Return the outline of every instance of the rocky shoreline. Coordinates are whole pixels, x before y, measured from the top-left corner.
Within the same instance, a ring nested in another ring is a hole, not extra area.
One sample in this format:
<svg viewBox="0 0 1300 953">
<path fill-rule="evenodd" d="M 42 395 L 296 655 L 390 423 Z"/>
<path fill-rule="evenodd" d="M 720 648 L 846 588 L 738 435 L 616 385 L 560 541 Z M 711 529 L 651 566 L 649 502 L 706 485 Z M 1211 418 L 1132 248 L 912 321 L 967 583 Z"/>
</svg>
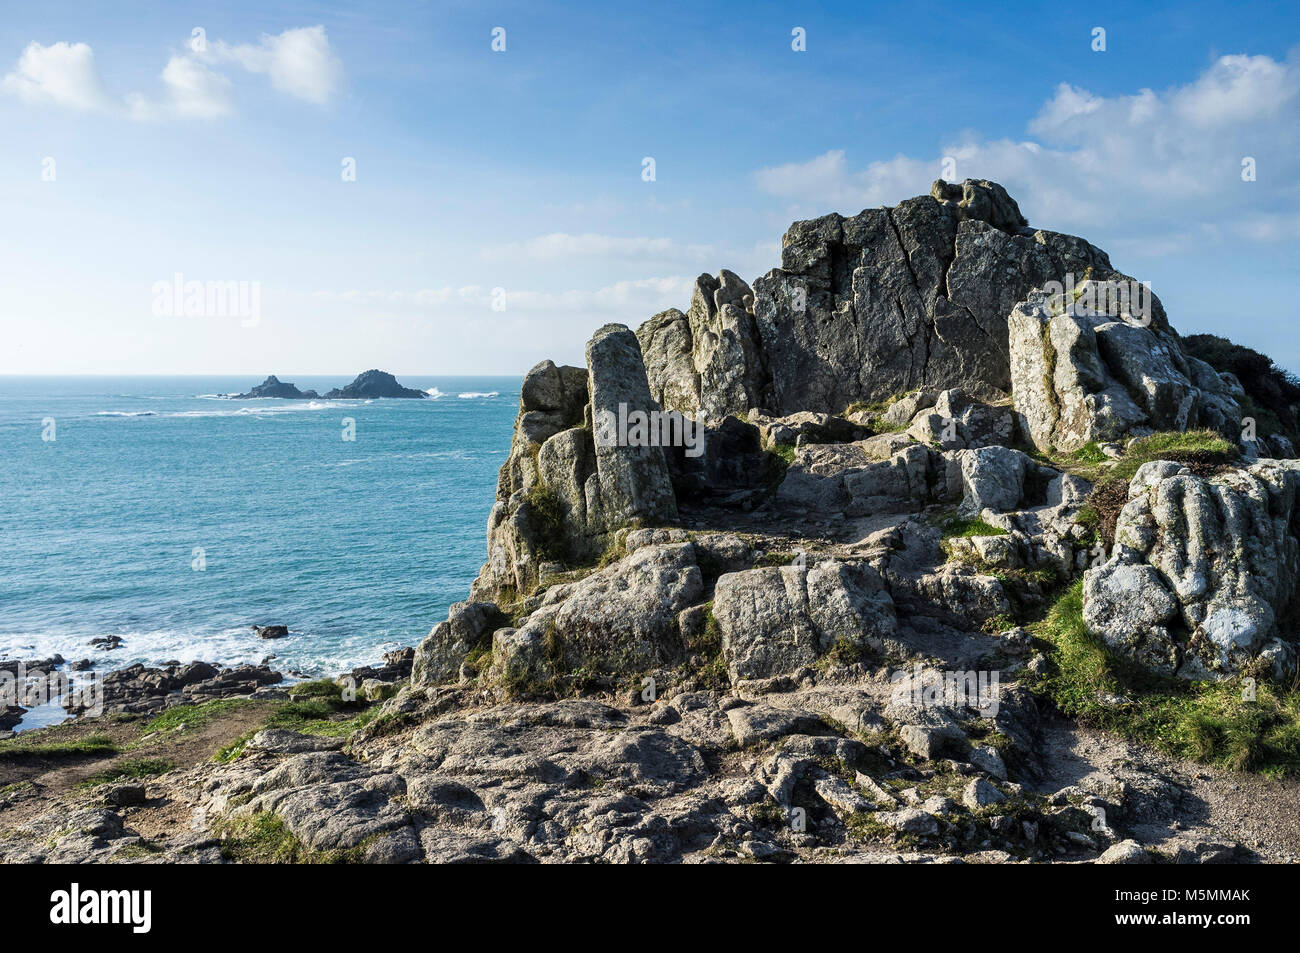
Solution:
<svg viewBox="0 0 1300 953">
<path fill-rule="evenodd" d="M 749 284 L 728 270 L 698 278 L 688 310 L 659 313 L 637 329 L 607 324 L 588 342 L 585 369 L 541 362 L 524 377 L 519 414 L 487 528 L 488 557 L 469 593 L 421 643 L 371 671 L 277 690 L 257 681 L 272 674 L 168 668 L 121 675 L 124 697 L 147 689 L 164 703 L 66 727 L 61 734 L 0 742 L 0 859 L 11 861 L 1038 863 L 1296 862 L 1300 857 L 1296 674 L 1300 565 L 1300 460 L 1294 459 L 1297 387 L 1281 377 L 1272 391 L 1192 353 L 1159 304 L 1084 239 L 1032 228 L 1000 185 L 970 179 L 888 208 L 794 224 L 784 237 L 781 266 Z M 702 452 L 628 429 L 628 420 L 670 421 L 673 413 L 703 428 Z M 145 767 L 124 752 L 153 751 Z"/>
</svg>

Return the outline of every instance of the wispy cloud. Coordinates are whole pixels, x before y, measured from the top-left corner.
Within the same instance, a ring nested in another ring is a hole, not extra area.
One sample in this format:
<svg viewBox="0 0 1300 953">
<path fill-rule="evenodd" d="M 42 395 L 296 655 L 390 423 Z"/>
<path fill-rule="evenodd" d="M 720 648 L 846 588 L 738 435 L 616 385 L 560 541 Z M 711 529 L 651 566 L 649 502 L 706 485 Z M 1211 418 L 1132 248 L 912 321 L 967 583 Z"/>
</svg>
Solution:
<svg viewBox="0 0 1300 953">
<path fill-rule="evenodd" d="M 1221 240 L 1273 241 L 1300 234 L 1300 193 L 1294 185 L 1300 175 L 1300 66 L 1295 55 L 1282 62 L 1266 56 L 1221 56 L 1192 82 L 1160 92 L 1144 89 L 1130 95 L 1107 97 L 1064 83 L 1026 125 L 1031 138 L 986 140 L 973 133 L 944 145 L 940 154 L 928 157 L 899 156 L 852 170 L 843 150 L 833 150 L 805 161 L 760 169 L 753 177 L 759 190 L 795 202 L 800 210 L 835 208 L 850 212 L 924 193 L 941 174 L 945 156 L 955 161 L 957 178 L 989 178 L 1002 182 L 1018 200 L 1032 223 L 1054 228 L 1082 229 L 1109 226 L 1124 220 L 1126 231 L 1144 233 L 1147 251 L 1173 252 L 1216 235 Z M 1168 221 L 1186 221 L 1189 206 L 1194 204 L 1199 227 L 1166 234 Z M 1242 181 L 1243 160 L 1254 159 L 1257 181 Z"/>
<path fill-rule="evenodd" d="M 118 116 L 138 121 L 157 121 L 173 119 L 214 119 L 234 114 L 231 79 L 217 68 L 227 63 L 255 74 L 267 75 L 274 89 L 294 98 L 322 106 L 332 100 L 342 85 L 343 70 L 322 26 L 286 30 L 277 36 L 264 35 L 257 45 L 198 44 L 171 56 L 159 76 L 161 88 L 151 92 L 131 92 L 117 97 L 108 91 L 100 74 L 92 47 L 84 42 L 29 43 L 12 70 L 0 80 L 0 90 L 31 105 L 53 107 Z"/>
<path fill-rule="evenodd" d="M 420 289 L 411 291 L 359 291 L 317 291 L 315 298 L 373 307 L 382 306 L 393 309 L 462 315 L 475 312 L 492 313 L 497 302 L 504 301 L 504 311 L 542 314 L 583 312 L 616 315 L 629 323 L 638 324 L 654 313 L 670 307 L 684 307 L 688 305 L 694 277 L 676 275 L 615 282 L 596 289 L 572 289 L 556 292 L 502 287 L 498 289 L 477 285 Z"/>
<path fill-rule="evenodd" d="M 290 96 L 319 105 L 328 104 L 340 87 L 343 75 L 342 64 L 332 50 L 323 26 L 291 29 L 275 36 L 263 35 L 258 44 L 229 45 L 222 42 L 214 44 L 209 54 L 215 60 L 233 62 L 251 72 L 268 76 L 274 88 Z"/>
</svg>

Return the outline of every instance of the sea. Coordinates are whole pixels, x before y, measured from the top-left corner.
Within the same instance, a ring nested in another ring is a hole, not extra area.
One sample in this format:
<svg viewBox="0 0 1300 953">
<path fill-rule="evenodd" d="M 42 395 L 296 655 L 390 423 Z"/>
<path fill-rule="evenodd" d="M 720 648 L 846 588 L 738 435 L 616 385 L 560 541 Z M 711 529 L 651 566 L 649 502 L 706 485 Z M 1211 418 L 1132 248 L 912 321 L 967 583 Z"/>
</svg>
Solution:
<svg viewBox="0 0 1300 953">
<path fill-rule="evenodd" d="M 518 377 L 400 377 L 400 383 L 426 391 L 430 398 L 342 401 L 222 398 L 260 383 L 251 377 L 0 377 L 0 659 L 89 659 L 97 672 L 132 664 L 203 660 L 223 666 L 264 661 L 297 678 L 330 675 L 379 661 L 387 650 L 415 644 L 463 598 L 486 555 L 485 533 L 499 467 L 507 456 L 521 387 Z M 350 377 L 280 377 L 321 393 L 350 381 Z M 263 641 L 251 626 L 288 625 L 288 637 Z M 120 648 L 97 650 L 90 641 L 118 635 Z"/>
</svg>

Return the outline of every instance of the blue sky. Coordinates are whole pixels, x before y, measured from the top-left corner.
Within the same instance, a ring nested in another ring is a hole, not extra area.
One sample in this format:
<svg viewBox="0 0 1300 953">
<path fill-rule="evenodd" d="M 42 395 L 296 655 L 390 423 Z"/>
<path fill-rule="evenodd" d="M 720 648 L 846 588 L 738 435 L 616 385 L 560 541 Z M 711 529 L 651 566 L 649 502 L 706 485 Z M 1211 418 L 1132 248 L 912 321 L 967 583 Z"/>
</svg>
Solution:
<svg viewBox="0 0 1300 953">
<path fill-rule="evenodd" d="M 1023 4 L 703 4 L 373 3 L 45 3 L 9 6 L 0 25 L 0 202 L 6 226 L 0 233 L 0 373 L 128 373 L 349 374 L 374 365 L 405 374 L 519 373 L 543 357 L 579 364 L 589 332 L 609 320 L 635 325 L 662 308 L 687 306 L 694 275 L 727 267 L 751 280 L 779 263 L 779 238 L 791 220 L 885 204 L 925 192 L 950 156 L 958 175 L 1002 181 L 1033 225 L 1082 235 L 1109 251 L 1116 266 L 1153 286 L 1180 332 L 1222 332 L 1300 371 L 1293 290 L 1300 270 L 1300 14 L 1289 4 Z M 156 282 L 258 282 L 258 318 L 155 314 Z M 1242 158 L 1255 159 L 1256 181 L 1242 182 Z M 505 28 L 505 52 L 491 50 L 493 28 Z M 343 158 L 355 158 L 356 181 L 342 181 Z M 790 48 L 793 28 L 805 29 L 806 51 Z M 1092 50 L 1094 27 L 1106 29 L 1106 51 Z M 655 181 L 643 181 L 643 158 L 655 158 Z"/>
</svg>

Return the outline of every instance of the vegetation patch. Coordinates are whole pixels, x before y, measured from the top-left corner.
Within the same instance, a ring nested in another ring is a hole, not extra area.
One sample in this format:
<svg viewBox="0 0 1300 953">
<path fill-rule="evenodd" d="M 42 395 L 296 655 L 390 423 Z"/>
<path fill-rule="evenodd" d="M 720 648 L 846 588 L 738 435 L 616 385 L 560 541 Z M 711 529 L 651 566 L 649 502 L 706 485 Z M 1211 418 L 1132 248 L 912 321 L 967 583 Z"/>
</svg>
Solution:
<svg viewBox="0 0 1300 953">
<path fill-rule="evenodd" d="M 105 784 L 131 780 L 139 780 L 155 777 L 166 773 L 175 767 L 174 763 L 165 759 L 149 758 L 124 760 L 104 770 L 81 782 L 79 786 L 86 788 L 96 787 Z"/>
<path fill-rule="evenodd" d="M 153 733 L 175 731 L 190 731 L 198 729 L 225 715 L 242 708 L 263 703 L 248 699 L 217 699 L 211 701 L 193 705 L 181 705 L 166 709 L 149 720 L 140 730 L 141 736 Z"/>
<path fill-rule="evenodd" d="M 969 518 L 960 517 L 955 511 L 949 511 L 938 516 L 935 521 L 935 525 L 939 528 L 942 540 L 953 538 L 965 538 L 1008 535 L 1008 531 L 989 523 L 978 516 Z"/>
<path fill-rule="evenodd" d="M 567 548 L 565 544 L 565 514 L 563 501 L 553 490 L 538 482 L 526 494 L 527 517 L 538 554 L 543 560 L 562 562 L 567 558 Z"/>
<path fill-rule="evenodd" d="M 119 747 L 110 737 L 100 734 L 91 734 L 79 739 L 67 741 L 39 742 L 27 742 L 22 736 L 0 742 L 0 758 L 43 757 L 47 758 L 64 757 L 104 756 L 118 753 Z"/>
<path fill-rule="evenodd" d="M 1157 460 L 1167 460 L 1181 464 L 1199 476 L 1213 476 L 1229 468 L 1240 456 L 1238 448 L 1219 434 L 1208 429 L 1182 432 L 1163 432 L 1137 439 L 1130 443 L 1123 456 L 1095 484 L 1079 516 L 1092 522 L 1109 547 L 1113 542 L 1115 526 L 1119 513 L 1128 500 L 1128 485 L 1142 465 Z"/>
<path fill-rule="evenodd" d="M 1300 428 L 1292 408 L 1300 399 L 1300 381 L 1292 374 L 1277 366 L 1271 358 L 1257 351 L 1234 343 L 1224 337 L 1207 334 L 1183 336 L 1182 343 L 1185 353 L 1208 363 L 1218 372 L 1229 372 L 1237 377 L 1247 395 L 1242 409 L 1244 415 L 1256 418 L 1257 434 L 1264 437 L 1279 432 L 1294 442 L 1300 442 Z"/>
<path fill-rule="evenodd" d="M 1048 672 L 1029 686 L 1083 724 L 1103 729 L 1183 758 L 1245 771 L 1279 775 L 1300 774 L 1300 694 L 1294 686 L 1275 685 L 1254 672 L 1253 693 L 1241 677 L 1215 682 L 1194 682 L 1159 678 L 1128 666 L 1088 631 L 1083 619 L 1082 580 L 1065 591 L 1033 630 L 1046 647 Z"/>
<path fill-rule="evenodd" d="M 343 850 L 320 851 L 308 847 L 288 830 L 283 821 L 274 812 L 260 812 L 250 817 L 234 819 L 223 824 L 218 832 L 222 839 L 221 851 L 225 859 L 243 863 L 280 864 L 328 864 L 361 863 L 364 855 L 363 845 Z"/>
<path fill-rule="evenodd" d="M 689 657 L 700 659 L 699 664 L 692 666 L 688 661 L 684 674 L 695 677 L 702 689 L 707 690 L 724 691 L 730 688 L 730 677 L 722 650 L 722 635 L 720 627 L 712 611 L 712 602 L 706 604 L 705 621 L 701 632 L 692 639 L 688 640 L 687 649 Z"/>
</svg>

